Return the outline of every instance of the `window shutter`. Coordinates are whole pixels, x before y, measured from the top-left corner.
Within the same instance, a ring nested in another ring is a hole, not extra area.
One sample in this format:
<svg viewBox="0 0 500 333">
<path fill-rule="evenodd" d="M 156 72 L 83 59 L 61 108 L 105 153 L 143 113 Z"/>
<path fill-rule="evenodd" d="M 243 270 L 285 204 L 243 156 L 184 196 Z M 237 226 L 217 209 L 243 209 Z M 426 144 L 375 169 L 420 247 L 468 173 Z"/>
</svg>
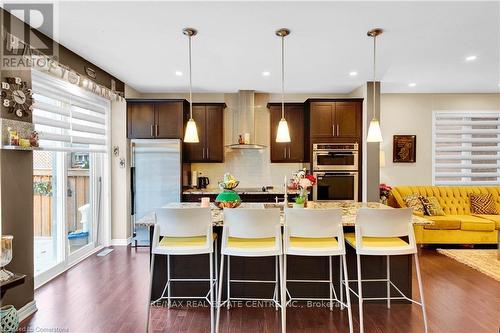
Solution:
<svg viewBox="0 0 500 333">
<path fill-rule="evenodd" d="M 494 111 L 482 112 L 470 111 L 459 112 L 433 111 L 433 185 L 500 185 L 500 111 Z"/>
<path fill-rule="evenodd" d="M 35 126 L 35 130 L 39 133 L 40 145 L 42 149 L 80 152 L 84 151 L 97 152 L 107 152 L 109 133 L 108 119 L 110 106 L 109 101 L 82 89 L 77 86 L 38 71 L 32 70 L 32 86 L 34 99 L 33 122 Z"/>
</svg>

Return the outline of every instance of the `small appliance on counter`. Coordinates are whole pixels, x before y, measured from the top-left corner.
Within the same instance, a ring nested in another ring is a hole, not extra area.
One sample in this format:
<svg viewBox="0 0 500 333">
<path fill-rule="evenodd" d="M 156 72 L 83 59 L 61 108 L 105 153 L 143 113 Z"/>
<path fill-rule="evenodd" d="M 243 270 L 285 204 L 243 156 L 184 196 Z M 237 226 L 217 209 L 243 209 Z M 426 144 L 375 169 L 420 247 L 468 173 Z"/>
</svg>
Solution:
<svg viewBox="0 0 500 333">
<path fill-rule="evenodd" d="M 201 176 L 197 178 L 197 188 L 200 189 L 206 189 L 210 182 L 208 177 Z"/>
<path fill-rule="evenodd" d="M 191 171 L 190 182 L 190 187 L 192 188 L 196 188 L 198 185 L 198 171 Z"/>
</svg>

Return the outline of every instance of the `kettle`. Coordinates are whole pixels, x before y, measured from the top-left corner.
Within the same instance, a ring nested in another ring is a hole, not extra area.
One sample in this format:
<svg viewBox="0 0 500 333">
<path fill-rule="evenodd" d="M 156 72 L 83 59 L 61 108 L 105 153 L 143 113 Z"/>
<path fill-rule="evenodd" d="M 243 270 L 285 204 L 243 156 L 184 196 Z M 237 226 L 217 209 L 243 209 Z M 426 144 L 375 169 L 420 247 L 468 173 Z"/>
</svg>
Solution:
<svg viewBox="0 0 500 333">
<path fill-rule="evenodd" d="M 206 187 L 210 184 L 209 179 L 208 177 L 198 177 L 197 188 L 199 189 L 201 189 L 208 188 Z"/>
</svg>

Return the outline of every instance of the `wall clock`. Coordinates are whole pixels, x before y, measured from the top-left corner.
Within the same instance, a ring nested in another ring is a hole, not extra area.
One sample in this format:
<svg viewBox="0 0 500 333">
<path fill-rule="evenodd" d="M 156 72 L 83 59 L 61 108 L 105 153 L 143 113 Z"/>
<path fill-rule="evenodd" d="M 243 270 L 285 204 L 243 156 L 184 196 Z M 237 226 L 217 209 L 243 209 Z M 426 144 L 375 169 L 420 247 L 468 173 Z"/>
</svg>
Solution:
<svg viewBox="0 0 500 333">
<path fill-rule="evenodd" d="M 7 77 L 5 82 L 1 82 L 1 89 L 2 105 L 8 109 L 9 113 L 13 113 L 20 118 L 24 117 L 28 117 L 31 113 L 33 106 L 32 90 L 28 88 L 27 83 L 23 81 L 18 77 Z"/>
</svg>

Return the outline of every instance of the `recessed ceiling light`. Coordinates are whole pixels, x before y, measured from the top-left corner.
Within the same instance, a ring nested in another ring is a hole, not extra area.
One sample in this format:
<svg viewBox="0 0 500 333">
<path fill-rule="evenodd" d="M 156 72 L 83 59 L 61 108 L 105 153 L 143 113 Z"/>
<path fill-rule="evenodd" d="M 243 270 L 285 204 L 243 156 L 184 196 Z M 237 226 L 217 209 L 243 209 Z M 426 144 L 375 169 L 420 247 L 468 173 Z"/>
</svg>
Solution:
<svg viewBox="0 0 500 333">
<path fill-rule="evenodd" d="M 477 56 L 475 55 L 470 55 L 472 56 L 468 56 L 464 59 L 467 61 L 473 61 L 477 59 Z"/>
<path fill-rule="evenodd" d="M 264 71 L 263 73 L 262 71 L 262 76 L 270 76 L 271 73 L 268 71 Z"/>
<path fill-rule="evenodd" d="M 409 83 L 408 86 L 411 87 L 415 87 L 417 84 L 413 82 L 411 83 Z"/>
<path fill-rule="evenodd" d="M 356 71 L 352 71 L 348 74 L 351 76 L 357 76 L 358 73 Z"/>
<path fill-rule="evenodd" d="M 183 74 L 183 72 L 181 71 L 175 71 L 175 75 L 178 76 L 182 76 Z"/>
</svg>

